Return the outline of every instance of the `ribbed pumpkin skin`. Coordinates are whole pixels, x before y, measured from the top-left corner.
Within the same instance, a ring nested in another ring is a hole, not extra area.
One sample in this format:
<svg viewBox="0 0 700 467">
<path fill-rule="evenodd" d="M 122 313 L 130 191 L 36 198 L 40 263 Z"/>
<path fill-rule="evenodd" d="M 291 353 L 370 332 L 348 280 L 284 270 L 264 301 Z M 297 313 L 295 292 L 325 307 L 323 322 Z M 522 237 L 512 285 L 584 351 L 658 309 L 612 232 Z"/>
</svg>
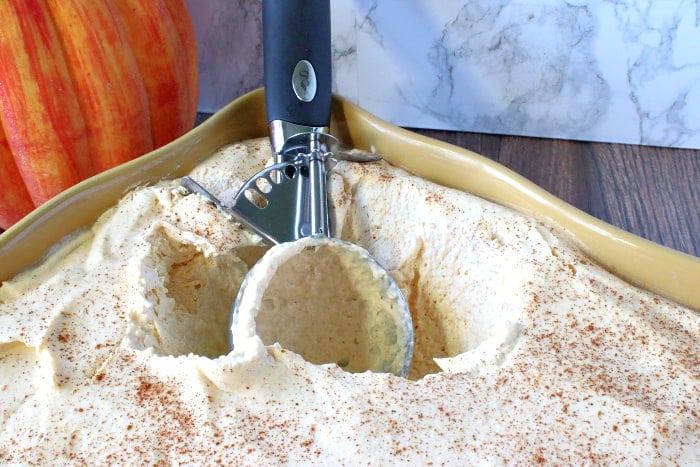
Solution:
<svg viewBox="0 0 700 467">
<path fill-rule="evenodd" d="M 45 3 L 40 0 L 0 0 L 0 18 L 4 19 L 0 32 L 0 118 L 7 141 L 28 191 L 35 205 L 40 204 L 94 172 L 86 138 L 85 121 L 80 109 L 67 65 L 63 57 L 58 33 Z M 2 180 L 3 185 L 11 181 Z"/>
<path fill-rule="evenodd" d="M 126 162 L 136 155 L 151 151 L 154 147 L 151 133 L 147 92 L 130 45 L 120 23 L 120 19 L 113 10 L 109 2 L 89 0 L 45 0 L 57 29 L 71 33 L 60 35 L 62 49 L 85 123 L 90 154 L 96 173 Z"/>
<path fill-rule="evenodd" d="M 34 208 L 34 205 L 27 189 L 23 182 L 18 168 L 8 144 L 2 128 L 0 128 L 0 182 L 2 185 L 2 193 L 0 193 L 0 228 L 11 225 L 20 220 L 23 216 Z"/>
<path fill-rule="evenodd" d="M 198 75 L 197 52 L 193 26 L 184 0 L 1 0 L 0 17 L 4 19 L 0 32 L 0 123 L 0 228 L 6 229 L 34 208 L 81 180 L 146 153 L 171 141 L 191 129 L 195 122 L 198 93 Z"/>
</svg>

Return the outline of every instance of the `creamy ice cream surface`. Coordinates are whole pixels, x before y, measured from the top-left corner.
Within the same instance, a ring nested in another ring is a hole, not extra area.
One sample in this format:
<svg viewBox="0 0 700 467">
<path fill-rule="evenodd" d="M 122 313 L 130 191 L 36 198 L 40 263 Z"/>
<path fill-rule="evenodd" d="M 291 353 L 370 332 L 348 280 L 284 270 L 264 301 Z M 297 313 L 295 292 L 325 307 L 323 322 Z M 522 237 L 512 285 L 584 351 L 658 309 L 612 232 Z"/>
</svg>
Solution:
<svg viewBox="0 0 700 467">
<path fill-rule="evenodd" d="M 142 464 L 146 463 L 233 464 L 459 464 L 604 463 L 697 465 L 700 461 L 700 314 L 623 282 L 591 261 L 556 230 L 530 218 L 462 192 L 440 187 L 382 162 L 365 164 L 340 162 L 331 176 L 334 222 L 339 237 L 363 247 L 394 276 L 410 305 L 415 333 L 415 352 L 409 379 L 386 374 L 346 372 L 339 365 L 313 363 L 254 332 L 227 350 L 227 325 L 231 304 L 247 271 L 266 250 L 262 242 L 197 195 L 185 193 L 175 181 L 134 189 L 91 228 L 62 241 L 42 263 L 0 286 L 0 464 Z M 230 202 L 241 184 L 268 162 L 267 140 L 252 140 L 222 149 L 195 169 L 191 176 L 225 202 Z"/>
</svg>

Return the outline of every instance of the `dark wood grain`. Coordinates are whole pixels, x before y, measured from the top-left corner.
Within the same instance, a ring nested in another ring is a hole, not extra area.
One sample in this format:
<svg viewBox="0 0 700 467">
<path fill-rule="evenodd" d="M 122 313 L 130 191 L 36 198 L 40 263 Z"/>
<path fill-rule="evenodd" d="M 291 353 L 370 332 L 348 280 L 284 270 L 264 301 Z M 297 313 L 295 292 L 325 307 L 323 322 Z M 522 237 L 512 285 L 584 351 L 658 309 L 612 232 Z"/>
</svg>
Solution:
<svg viewBox="0 0 700 467">
<path fill-rule="evenodd" d="M 653 241 L 692 255 L 700 256 L 700 151 L 616 144 L 595 143 L 534 138 L 414 129 L 413 131 L 466 148 L 490 158 L 519 173 L 558 197 L 594 216 L 623 229 Z"/>
</svg>

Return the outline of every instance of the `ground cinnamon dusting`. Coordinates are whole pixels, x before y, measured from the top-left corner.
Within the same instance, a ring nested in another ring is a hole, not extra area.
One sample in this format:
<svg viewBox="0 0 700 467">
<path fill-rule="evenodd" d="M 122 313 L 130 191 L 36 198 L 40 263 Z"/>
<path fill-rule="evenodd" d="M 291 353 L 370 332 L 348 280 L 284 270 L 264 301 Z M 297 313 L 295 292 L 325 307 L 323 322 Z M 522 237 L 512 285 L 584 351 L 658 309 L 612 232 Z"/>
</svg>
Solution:
<svg viewBox="0 0 700 467">
<path fill-rule="evenodd" d="M 549 226 L 466 194 L 439 187 L 383 163 L 341 164 L 332 172 L 334 223 L 343 239 L 359 244 L 394 274 L 410 306 L 416 335 L 414 362 L 408 379 L 381 374 L 350 374 L 335 365 L 312 365 L 291 351 L 251 338 L 229 353 L 225 334 L 230 304 L 255 252 L 264 250 L 259 240 L 199 197 L 185 194 L 174 184 L 163 183 L 133 191 L 90 231 L 60 252 L 54 261 L 0 287 L 0 457 L 1 463 L 160 465 L 187 464 L 274 465 L 278 464 L 367 465 L 573 464 L 700 465 L 700 319 L 698 313 L 624 283 L 598 266 Z M 269 147 L 256 140 L 227 148 L 193 171 L 193 177 L 228 202 L 247 176 L 269 162 Z M 323 286 L 334 287 L 332 277 Z"/>
</svg>

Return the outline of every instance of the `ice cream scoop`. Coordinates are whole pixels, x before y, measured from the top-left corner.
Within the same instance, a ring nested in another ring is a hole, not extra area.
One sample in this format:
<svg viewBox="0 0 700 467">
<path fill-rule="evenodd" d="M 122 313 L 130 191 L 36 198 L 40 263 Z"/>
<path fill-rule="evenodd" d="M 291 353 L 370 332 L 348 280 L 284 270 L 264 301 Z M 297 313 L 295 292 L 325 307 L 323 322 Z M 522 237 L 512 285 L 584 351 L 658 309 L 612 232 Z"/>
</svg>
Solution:
<svg viewBox="0 0 700 467">
<path fill-rule="evenodd" d="M 330 5 L 329 0 L 264 0 L 263 6 L 264 56 L 266 111 L 276 163 L 253 176 L 235 196 L 235 206 L 223 206 L 194 181 L 185 178 L 185 186 L 206 196 L 275 245 L 253 266 L 245 278 L 232 308 L 229 345 L 232 349 L 242 340 L 258 336 L 268 345 L 277 343 L 318 364 L 335 363 L 349 371 L 387 372 L 402 376 L 408 375 L 413 349 L 413 328 L 410 312 L 401 291 L 389 273 L 362 248 L 332 237 L 326 184 L 328 173 L 338 158 L 345 158 L 336 139 L 329 134 L 331 94 Z M 355 155 L 352 161 L 376 160 L 375 155 L 364 159 Z"/>
</svg>

